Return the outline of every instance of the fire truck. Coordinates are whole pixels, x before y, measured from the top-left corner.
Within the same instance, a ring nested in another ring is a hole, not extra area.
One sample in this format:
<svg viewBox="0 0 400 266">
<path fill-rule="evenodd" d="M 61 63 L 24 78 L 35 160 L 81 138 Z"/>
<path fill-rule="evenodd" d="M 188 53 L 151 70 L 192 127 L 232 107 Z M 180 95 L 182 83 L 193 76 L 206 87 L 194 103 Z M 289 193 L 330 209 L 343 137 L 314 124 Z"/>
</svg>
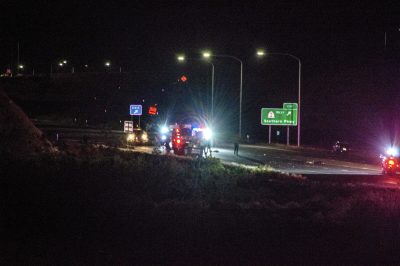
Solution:
<svg viewBox="0 0 400 266">
<path fill-rule="evenodd" d="M 199 126 L 191 124 L 182 124 L 178 125 L 175 125 L 172 131 L 171 139 L 173 154 L 182 155 L 200 157 L 206 157 L 211 156 L 211 130 L 203 126 Z"/>
</svg>

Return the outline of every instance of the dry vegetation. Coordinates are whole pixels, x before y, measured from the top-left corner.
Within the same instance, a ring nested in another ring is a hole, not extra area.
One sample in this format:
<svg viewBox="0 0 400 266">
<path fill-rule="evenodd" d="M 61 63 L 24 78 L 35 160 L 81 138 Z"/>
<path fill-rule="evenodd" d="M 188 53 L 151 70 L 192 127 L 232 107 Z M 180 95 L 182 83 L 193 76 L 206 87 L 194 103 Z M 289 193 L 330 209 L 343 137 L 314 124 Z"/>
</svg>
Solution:
<svg viewBox="0 0 400 266">
<path fill-rule="evenodd" d="M 161 156 L 123 152 L 111 149 L 97 148 L 84 148 L 79 157 L 62 153 L 58 155 L 45 155 L 23 160 L 3 160 L 0 165 L 0 212 L 2 263 L 59 264 L 63 262 L 94 264 L 142 263 L 225 264 L 250 263 L 283 263 L 398 262 L 400 249 L 397 243 L 400 236 L 400 192 L 396 189 L 387 189 L 368 187 L 361 185 L 313 181 L 297 176 L 288 176 L 272 172 L 224 166 L 217 160 L 194 161 L 170 156 Z"/>
</svg>

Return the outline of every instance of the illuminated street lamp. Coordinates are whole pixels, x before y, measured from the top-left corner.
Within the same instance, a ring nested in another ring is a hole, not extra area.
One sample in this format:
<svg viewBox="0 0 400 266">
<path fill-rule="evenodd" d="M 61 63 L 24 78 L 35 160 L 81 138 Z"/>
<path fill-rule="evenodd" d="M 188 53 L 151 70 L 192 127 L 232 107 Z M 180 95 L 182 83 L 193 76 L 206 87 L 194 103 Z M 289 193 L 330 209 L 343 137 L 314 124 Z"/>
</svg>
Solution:
<svg viewBox="0 0 400 266">
<path fill-rule="evenodd" d="M 222 57 L 234 59 L 240 63 L 240 88 L 239 107 L 239 138 L 241 138 L 242 134 L 242 100 L 243 92 L 242 94 L 243 82 L 243 61 L 238 58 L 234 56 L 230 55 L 215 55 L 208 51 L 202 53 L 204 58 L 218 57 Z"/>
<path fill-rule="evenodd" d="M 300 144 L 300 132 L 301 126 L 300 128 L 301 122 L 300 116 L 301 106 L 301 60 L 297 57 L 291 54 L 287 53 L 266 53 L 262 50 L 258 50 L 257 52 L 257 56 L 261 57 L 267 55 L 277 55 L 288 56 L 298 61 L 298 130 L 297 135 L 298 135 L 297 145 L 299 148 Z"/>
<path fill-rule="evenodd" d="M 177 58 L 178 61 L 181 62 L 185 61 L 185 56 L 183 55 L 178 55 Z"/>
<path fill-rule="evenodd" d="M 262 57 L 260 56 L 265 56 L 265 51 L 263 50 L 257 50 L 257 56 Z"/>
<path fill-rule="evenodd" d="M 207 51 L 203 52 L 203 57 L 206 58 L 210 58 L 211 56 L 211 52 Z"/>
<path fill-rule="evenodd" d="M 22 69 L 20 70 L 24 69 L 24 65 L 20 64 L 19 66 L 18 64 L 18 69 Z"/>
<path fill-rule="evenodd" d="M 212 62 L 208 61 L 212 66 L 212 76 L 211 93 L 211 123 L 213 127 L 214 120 L 214 64 Z M 210 59 L 211 55 L 211 53 L 207 51 L 203 52 L 203 57 L 206 59 Z"/>
<path fill-rule="evenodd" d="M 106 67 L 110 67 L 111 65 L 110 61 L 106 61 L 105 64 Z"/>
</svg>

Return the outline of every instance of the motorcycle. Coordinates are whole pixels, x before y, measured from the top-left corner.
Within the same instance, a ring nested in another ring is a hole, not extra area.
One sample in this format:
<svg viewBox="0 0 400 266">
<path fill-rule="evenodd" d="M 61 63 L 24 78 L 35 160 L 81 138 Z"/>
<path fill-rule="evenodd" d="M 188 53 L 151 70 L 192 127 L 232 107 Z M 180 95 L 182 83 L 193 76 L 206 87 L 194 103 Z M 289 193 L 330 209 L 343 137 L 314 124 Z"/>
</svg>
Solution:
<svg viewBox="0 0 400 266">
<path fill-rule="evenodd" d="M 351 149 L 349 144 L 345 142 L 336 141 L 336 142 L 332 147 L 332 151 L 338 153 L 346 153 L 350 151 Z"/>
</svg>

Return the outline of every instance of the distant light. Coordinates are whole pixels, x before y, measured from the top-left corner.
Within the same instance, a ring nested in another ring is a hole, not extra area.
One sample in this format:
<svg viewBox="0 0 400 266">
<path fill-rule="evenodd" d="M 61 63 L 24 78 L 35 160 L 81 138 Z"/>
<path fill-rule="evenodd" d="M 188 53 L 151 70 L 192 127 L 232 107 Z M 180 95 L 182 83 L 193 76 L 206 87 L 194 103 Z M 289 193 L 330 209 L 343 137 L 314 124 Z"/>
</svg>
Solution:
<svg viewBox="0 0 400 266">
<path fill-rule="evenodd" d="M 21 64 L 19 65 L 18 66 L 19 69 L 23 69 L 24 67 L 25 66 Z"/>
<path fill-rule="evenodd" d="M 61 62 L 60 61 L 59 66 L 63 66 L 63 63 Z"/>
<path fill-rule="evenodd" d="M 185 82 L 189 79 L 184 75 L 183 74 L 180 78 L 180 80 L 183 82 Z"/>
<path fill-rule="evenodd" d="M 177 58 L 177 60 L 181 62 L 185 61 L 185 56 L 183 55 L 179 55 Z"/>
<path fill-rule="evenodd" d="M 257 56 L 265 56 L 266 54 L 264 50 L 257 50 Z"/>
<path fill-rule="evenodd" d="M 65 60 L 62 61 L 63 64 L 67 64 L 67 61 Z"/>
<path fill-rule="evenodd" d="M 108 60 L 106 63 L 105 61 L 105 66 L 108 67 L 110 67 L 111 64 Z"/>
<path fill-rule="evenodd" d="M 88 65 L 86 64 L 83 66 L 86 68 L 88 68 Z"/>
<path fill-rule="evenodd" d="M 208 52 L 203 52 L 203 57 L 206 58 L 210 58 L 211 57 L 211 53 L 207 51 Z"/>
</svg>

